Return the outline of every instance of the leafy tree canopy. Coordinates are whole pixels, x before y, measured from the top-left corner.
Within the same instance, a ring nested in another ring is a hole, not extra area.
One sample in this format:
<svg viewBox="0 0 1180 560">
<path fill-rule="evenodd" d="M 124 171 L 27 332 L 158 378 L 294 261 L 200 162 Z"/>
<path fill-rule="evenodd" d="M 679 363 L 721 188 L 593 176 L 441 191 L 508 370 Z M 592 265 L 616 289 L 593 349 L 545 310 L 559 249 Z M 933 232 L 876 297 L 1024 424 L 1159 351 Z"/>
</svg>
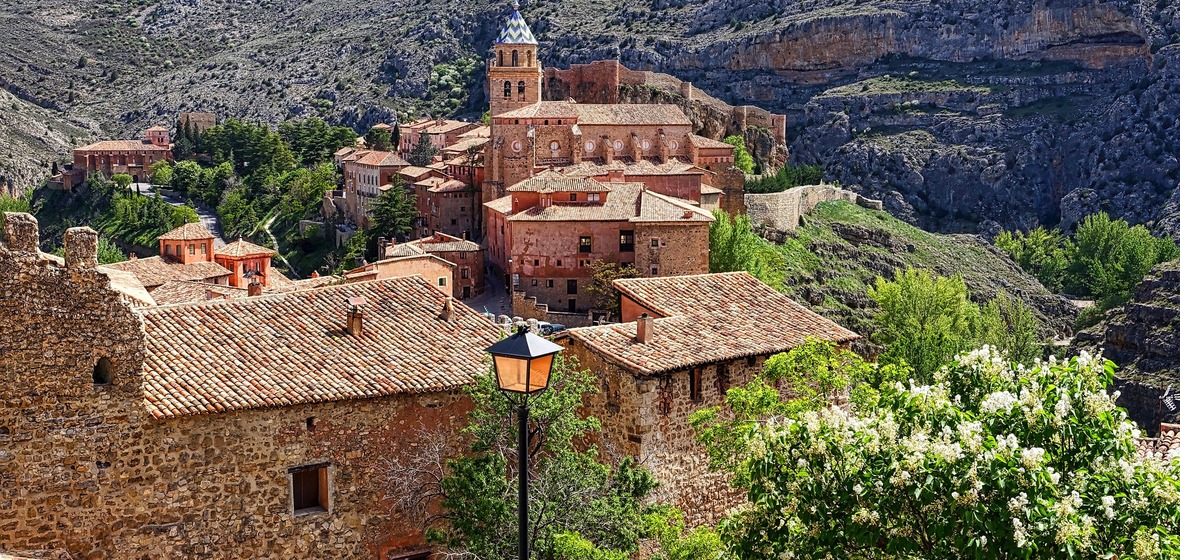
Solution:
<svg viewBox="0 0 1180 560">
<path fill-rule="evenodd" d="M 723 142 L 734 146 L 734 167 L 741 170 L 746 173 L 752 173 L 754 168 L 754 161 L 752 156 L 747 149 L 744 139 L 738 135 L 732 135 L 724 138 Z"/>
<path fill-rule="evenodd" d="M 996 350 L 988 347 L 958 356 L 929 384 L 883 383 L 872 406 L 832 407 L 785 415 L 775 390 L 757 390 L 758 399 L 731 389 L 725 410 L 708 410 L 693 419 L 718 466 L 732 473 L 750 502 L 721 525 L 722 542 L 739 558 L 801 558 L 903 559 L 956 558 L 1002 559 L 1120 558 L 1159 559 L 1180 557 L 1180 462 L 1142 459 L 1136 449 L 1137 429 L 1114 403 L 1118 396 L 1107 392 L 1115 366 L 1085 354 L 1065 362 L 1037 362 L 1031 367 L 1014 367 Z"/>
<path fill-rule="evenodd" d="M 710 272 L 746 271 L 763 282 L 777 289 L 782 287 L 782 256 L 766 241 L 754 232 L 749 217 L 745 215 L 731 217 L 723 210 L 714 210 L 715 221 L 709 225 L 709 266 Z"/>
</svg>

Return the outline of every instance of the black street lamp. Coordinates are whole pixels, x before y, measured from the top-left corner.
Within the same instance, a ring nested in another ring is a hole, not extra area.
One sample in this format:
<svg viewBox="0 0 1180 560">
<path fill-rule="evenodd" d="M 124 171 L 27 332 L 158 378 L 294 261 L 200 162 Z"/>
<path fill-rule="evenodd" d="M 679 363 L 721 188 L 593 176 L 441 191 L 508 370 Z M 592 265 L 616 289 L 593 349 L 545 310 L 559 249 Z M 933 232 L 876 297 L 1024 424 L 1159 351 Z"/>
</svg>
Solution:
<svg viewBox="0 0 1180 560">
<path fill-rule="evenodd" d="M 499 388 L 504 392 L 518 394 L 518 556 L 519 560 L 529 560 L 528 539 L 528 453 L 529 445 L 527 400 L 530 395 L 544 391 L 548 386 L 554 358 L 562 347 L 530 332 L 527 327 L 522 326 L 516 333 L 490 346 L 486 351 L 491 355 Z"/>
</svg>

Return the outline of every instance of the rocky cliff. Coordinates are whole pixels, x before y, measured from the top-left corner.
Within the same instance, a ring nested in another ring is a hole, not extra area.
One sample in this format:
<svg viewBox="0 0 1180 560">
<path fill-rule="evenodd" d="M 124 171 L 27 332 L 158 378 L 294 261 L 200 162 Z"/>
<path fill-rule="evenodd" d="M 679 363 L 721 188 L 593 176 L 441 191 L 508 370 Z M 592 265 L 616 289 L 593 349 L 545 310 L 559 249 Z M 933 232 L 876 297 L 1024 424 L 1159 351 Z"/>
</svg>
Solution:
<svg viewBox="0 0 1180 560">
<path fill-rule="evenodd" d="M 1078 334 L 1072 350 L 1086 349 L 1095 352 L 1101 350 L 1105 356 L 1121 366 L 1116 377 L 1125 397 L 1123 403 L 1142 426 L 1151 429 L 1157 428 L 1159 422 L 1177 419 L 1179 410 L 1171 410 L 1161 405 L 1160 398 L 1169 388 L 1180 397 L 1180 260 L 1157 266 L 1136 289 L 1133 299 L 1122 307 L 1109 312 L 1103 322 Z"/>
<path fill-rule="evenodd" d="M 788 116 L 792 160 L 825 165 L 831 178 L 887 203 L 887 209 L 930 230 L 971 232 L 1069 221 L 1097 207 L 1174 234 L 1180 227 L 1177 150 L 1180 79 L 1180 25 L 1177 3 L 1155 0 L 684 0 L 622 1 L 534 0 L 521 8 L 542 44 L 543 64 L 560 67 L 602 59 L 617 59 L 633 69 L 666 72 L 731 105 L 755 104 Z M 94 0 L 21 0 L 0 5 L 0 86 L 66 121 L 92 120 L 103 125 L 100 136 L 126 136 L 152 124 L 170 122 L 178 110 L 201 110 L 271 122 L 311 115 L 362 128 L 396 114 L 405 117 L 426 113 L 477 116 L 484 108 L 483 59 L 508 6 L 447 0 L 407 1 L 343 6 L 339 0 L 149 0 L 111 3 Z M 706 108 L 690 107 L 702 124 L 719 128 L 722 120 Z M 65 158 L 64 149 L 46 145 L 37 159 Z M 634 90 L 628 100 L 653 100 L 652 91 Z M 759 152 L 774 163 L 770 148 Z"/>
</svg>

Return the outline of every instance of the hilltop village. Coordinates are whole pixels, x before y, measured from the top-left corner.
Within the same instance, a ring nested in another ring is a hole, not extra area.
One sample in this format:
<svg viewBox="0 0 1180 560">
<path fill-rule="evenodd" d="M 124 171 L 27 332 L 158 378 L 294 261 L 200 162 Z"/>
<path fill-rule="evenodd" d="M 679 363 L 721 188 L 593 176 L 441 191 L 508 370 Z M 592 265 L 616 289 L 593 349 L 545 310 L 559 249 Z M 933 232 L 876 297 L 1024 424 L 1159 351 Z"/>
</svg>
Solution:
<svg viewBox="0 0 1180 560">
<path fill-rule="evenodd" d="M 364 136 L 331 154 L 343 182 L 318 200 L 318 219 L 301 220 L 299 228 L 320 228 L 339 246 L 373 226 L 382 198 L 394 191 L 413 201 L 413 220 L 403 235 L 376 238 L 376 256 L 298 278 L 274 248 L 240 238 L 224 240 L 201 220 L 185 223 L 155 237 L 157 255 L 133 254 L 121 262 L 99 263 L 99 233 L 87 226 L 64 231 L 61 256 L 42 252 L 41 224 L 29 213 L 5 212 L 0 247 L 0 371 L 9 378 L 0 390 L 0 509 L 0 558 L 346 558 L 422 560 L 439 550 L 390 488 L 389 465 L 415 461 L 436 448 L 457 456 L 474 403 L 469 387 L 491 367 L 486 348 L 521 328 L 550 337 L 566 357 L 591 373 L 597 390 L 582 398 L 580 412 L 602 422 L 595 442 L 609 461 L 636 460 L 659 481 L 653 497 L 680 510 L 687 527 L 713 526 L 746 502 L 694 434 L 694 414 L 726 403 L 727 390 L 755 381 L 777 355 L 817 342 L 842 352 L 864 348 L 863 337 L 744 271 L 710 273 L 710 228 L 720 217 L 751 215 L 776 231 L 793 231 L 816 204 L 834 200 L 880 211 L 882 203 L 831 185 L 810 185 L 774 195 L 746 195 L 737 145 L 706 135 L 683 104 L 625 104 L 614 93 L 632 71 L 606 60 L 563 70 L 543 68 L 535 36 L 515 8 L 503 25 L 486 67 L 490 106 L 484 123 L 432 118 L 374 126 L 390 145 L 375 147 Z M 132 184 L 148 183 L 155 164 L 175 161 L 173 130 L 153 126 L 141 140 L 106 140 L 75 149 L 72 163 L 51 178 L 50 188 L 68 193 L 85 190 L 90 176 L 128 176 Z M 780 156 L 785 155 L 786 118 L 752 107 L 729 108 L 732 130 L 771 138 Z M 1151 458 L 1175 445 L 1176 426 L 1166 425 L 1159 439 L 1141 441 L 1141 453 Z M 183 113 L 182 129 L 199 133 L 218 125 L 212 113 Z M 602 296 L 604 265 L 630 272 L 604 281 L 610 294 Z M 693 100 L 692 84 L 676 84 L 679 99 Z M 797 396 L 775 379 L 769 390 L 784 397 Z M 425 149 L 430 161 L 410 163 Z"/>
</svg>

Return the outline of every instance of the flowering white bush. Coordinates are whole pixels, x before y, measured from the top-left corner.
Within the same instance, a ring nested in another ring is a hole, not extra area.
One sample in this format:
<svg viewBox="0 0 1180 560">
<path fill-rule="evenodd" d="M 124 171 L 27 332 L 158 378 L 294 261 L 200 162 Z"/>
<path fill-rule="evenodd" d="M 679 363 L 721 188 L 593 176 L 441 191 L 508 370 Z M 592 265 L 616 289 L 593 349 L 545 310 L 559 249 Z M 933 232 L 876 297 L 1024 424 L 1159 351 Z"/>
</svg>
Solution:
<svg viewBox="0 0 1180 560">
<path fill-rule="evenodd" d="M 1114 365 L 1086 354 L 1064 363 L 1039 362 L 1030 368 L 1012 366 L 987 346 L 941 369 L 934 385 L 899 384 L 882 387 L 875 408 L 849 411 L 834 407 L 787 416 L 759 416 L 756 402 L 766 410 L 768 386 L 740 389 L 728 399 L 737 420 L 722 422 L 717 410 L 693 419 L 716 464 L 734 471 L 736 483 L 748 493 L 749 503 L 733 513 L 721 529 L 731 552 L 742 558 L 867 558 L 986 559 L 1025 558 L 1180 559 L 1180 462 L 1140 458 L 1134 446 L 1138 431 L 1106 391 Z"/>
</svg>

